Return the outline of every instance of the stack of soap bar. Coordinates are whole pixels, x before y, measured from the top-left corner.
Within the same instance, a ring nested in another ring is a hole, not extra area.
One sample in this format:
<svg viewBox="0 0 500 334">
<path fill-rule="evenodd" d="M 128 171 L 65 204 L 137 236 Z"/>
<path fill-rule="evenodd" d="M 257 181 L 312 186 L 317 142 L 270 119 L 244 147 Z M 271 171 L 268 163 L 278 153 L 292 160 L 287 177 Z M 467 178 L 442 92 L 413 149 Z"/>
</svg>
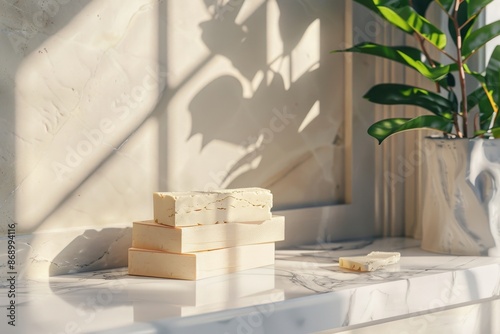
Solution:
<svg viewBox="0 0 500 334">
<path fill-rule="evenodd" d="M 274 264 L 274 243 L 284 239 L 284 217 L 271 215 L 272 195 L 269 190 L 258 188 L 239 189 L 208 192 L 153 193 L 154 220 L 134 222 L 132 248 L 129 249 L 129 274 L 147 276 L 195 280 L 239 271 L 252 268 Z"/>
</svg>

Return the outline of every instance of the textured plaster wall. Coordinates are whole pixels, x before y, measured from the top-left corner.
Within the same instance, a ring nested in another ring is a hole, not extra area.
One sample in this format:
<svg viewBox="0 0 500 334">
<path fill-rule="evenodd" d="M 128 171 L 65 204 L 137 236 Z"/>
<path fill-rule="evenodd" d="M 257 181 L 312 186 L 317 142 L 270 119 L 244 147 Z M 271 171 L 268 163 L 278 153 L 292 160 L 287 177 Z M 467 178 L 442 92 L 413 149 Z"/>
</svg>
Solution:
<svg viewBox="0 0 500 334">
<path fill-rule="evenodd" d="M 6 235 L 10 224 L 15 223 L 18 240 L 18 259 L 32 273 L 52 274 L 114 266 L 125 265 L 132 221 L 152 218 L 151 192 L 253 186 L 268 187 L 274 192 L 276 208 L 291 208 L 344 202 L 345 191 L 344 57 L 329 55 L 330 50 L 346 46 L 344 4 L 333 1 L 235 0 L 225 1 L 207 0 L 171 1 L 65 0 L 30 1 L 5 1 L 0 3 L 0 199 L 0 234 Z"/>
</svg>

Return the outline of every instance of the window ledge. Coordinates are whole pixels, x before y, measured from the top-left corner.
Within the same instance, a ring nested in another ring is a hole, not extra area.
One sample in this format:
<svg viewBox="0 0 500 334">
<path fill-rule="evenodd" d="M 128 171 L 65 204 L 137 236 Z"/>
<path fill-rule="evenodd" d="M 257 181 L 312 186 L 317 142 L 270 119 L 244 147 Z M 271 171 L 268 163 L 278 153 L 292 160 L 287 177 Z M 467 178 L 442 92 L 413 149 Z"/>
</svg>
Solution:
<svg viewBox="0 0 500 334">
<path fill-rule="evenodd" d="M 355 242 L 332 245 L 343 248 L 335 250 L 277 250 L 276 265 L 197 281 L 187 281 L 128 276 L 125 268 L 51 277 L 46 279 L 25 280 L 17 282 L 16 300 L 17 326 L 27 332 L 44 332 L 65 333 L 80 332 L 123 333 L 153 333 L 164 332 L 187 333 L 243 333 L 262 332 L 303 333 L 363 326 L 441 310 L 500 297 L 500 258 L 445 256 L 422 251 L 414 239 L 389 238 L 366 242 Z M 359 273 L 340 269 L 336 260 L 340 256 L 368 254 L 372 250 L 385 251 L 400 251 L 402 255 L 400 263 L 375 272 Z"/>
</svg>

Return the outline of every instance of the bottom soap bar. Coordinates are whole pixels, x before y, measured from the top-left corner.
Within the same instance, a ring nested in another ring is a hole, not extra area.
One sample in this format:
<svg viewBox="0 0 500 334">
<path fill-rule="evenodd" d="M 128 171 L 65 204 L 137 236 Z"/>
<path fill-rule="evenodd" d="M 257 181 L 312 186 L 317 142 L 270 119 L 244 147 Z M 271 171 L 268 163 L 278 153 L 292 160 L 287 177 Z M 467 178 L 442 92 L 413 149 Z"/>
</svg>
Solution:
<svg viewBox="0 0 500 334">
<path fill-rule="evenodd" d="M 274 264 L 275 254 L 275 243 L 264 243 L 262 244 L 257 244 L 233 247 L 207 251 L 187 253 L 181 254 L 135 248 L 130 248 L 128 255 L 128 271 L 130 275 L 148 276 L 166 278 L 194 280 L 226 274 L 243 270 Z"/>
<path fill-rule="evenodd" d="M 372 252 L 365 256 L 345 257 L 339 257 L 339 266 L 348 269 L 358 271 L 373 271 L 385 266 L 399 262 L 400 258 L 400 253 L 396 252 Z"/>
</svg>

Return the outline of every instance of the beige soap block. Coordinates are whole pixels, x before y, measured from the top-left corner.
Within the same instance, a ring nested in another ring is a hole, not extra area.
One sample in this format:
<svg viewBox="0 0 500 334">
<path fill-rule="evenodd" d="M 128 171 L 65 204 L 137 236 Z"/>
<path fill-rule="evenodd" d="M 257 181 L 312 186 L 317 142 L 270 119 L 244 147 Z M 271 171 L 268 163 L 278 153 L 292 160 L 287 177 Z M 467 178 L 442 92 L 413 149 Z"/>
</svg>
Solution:
<svg viewBox="0 0 500 334">
<path fill-rule="evenodd" d="M 247 245 L 200 252 L 187 253 L 181 254 L 134 248 L 129 248 L 128 261 L 128 271 L 130 275 L 146 276 L 168 278 L 195 280 L 231 273 L 253 268 L 274 264 L 274 253 L 275 247 L 274 243 L 265 243 L 263 244 Z"/>
<path fill-rule="evenodd" d="M 400 253 L 396 252 L 372 252 L 365 256 L 345 257 L 339 257 L 339 266 L 348 269 L 358 271 L 373 271 L 388 265 L 394 264 L 400 261 Z"/>
<path fill-rule="evenodd" d="M 272 194 L 269 190 L 260 188 L 243 188 L 239 189 L 227 189 L 208 192 L 157 192 L 153 194 L 154 220 L 158 223 L 176 227 L 211 224 L 224 223 L 260 221 L 271 219 L 272 198 Z"/>
<path fill-rule="evenodd" d="M 273 242 L 284 240 L 284 230 L 285 218 L 282 216 L 273 216 L 271 219 L 260 222 L 251 222 L 224 224 L 203 225 L 184 227 L 173 227 L 156 223 L 152 221 L 133 222 L 132 247 L 145 249 L 166 251 L 177 253 L 184 253 L 208 250 L 231 247 L 242 245 Z"/>
</svg>

